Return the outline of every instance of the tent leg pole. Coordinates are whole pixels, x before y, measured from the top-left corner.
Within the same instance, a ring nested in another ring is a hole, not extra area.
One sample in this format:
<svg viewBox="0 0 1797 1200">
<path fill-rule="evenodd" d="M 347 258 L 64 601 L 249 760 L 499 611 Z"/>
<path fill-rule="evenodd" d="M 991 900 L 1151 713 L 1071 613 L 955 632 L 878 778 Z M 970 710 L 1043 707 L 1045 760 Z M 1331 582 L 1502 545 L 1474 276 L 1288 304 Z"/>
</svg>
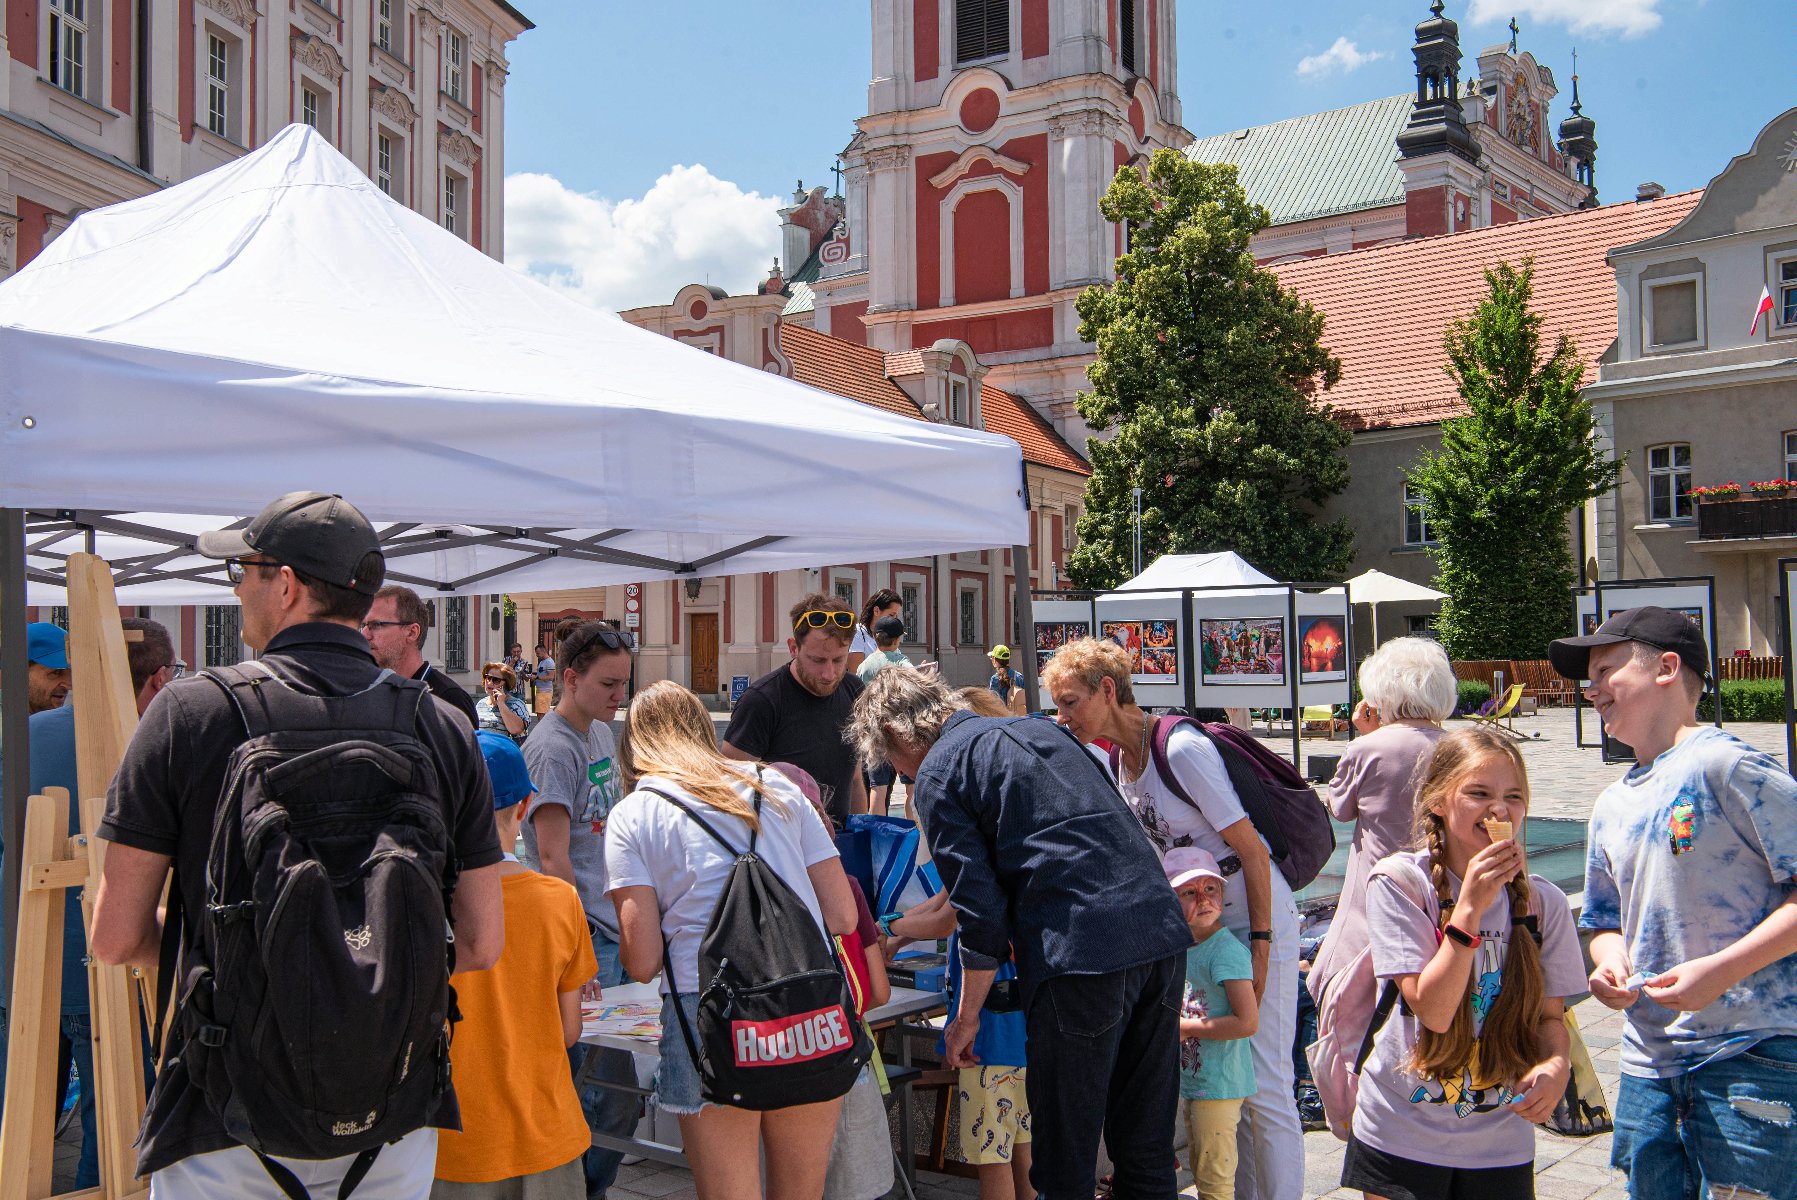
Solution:
<svg viewBox="0 0 1797 1200">
<path fill-rule="evenodd" d="M 3 750 L 0 799 L 0 853 L 4 868 L 0 884 L 0 934 L 10 951 L 17 926 L 26 798 L 29 793 L 29 684 L 26 636 L 26 583 L 25 512 L 19 508 L 0 509 L 0 746 Z M 13 954 L 0 955 L 0 1005 L 10 1004 Z"/>
<path fill-rule="evenodd" d="M 1015 654 L 1022 659 L 1022 673 L 1024 677 L 1026 700 L 1030 713 L 1041 709 L 1033 619 L 1030 552 L 1027 545 L 1012 546 L 1013 571 L 1016 582 L 1014 590 L 1014 617 L 1019 634 Z"/>
</svg>

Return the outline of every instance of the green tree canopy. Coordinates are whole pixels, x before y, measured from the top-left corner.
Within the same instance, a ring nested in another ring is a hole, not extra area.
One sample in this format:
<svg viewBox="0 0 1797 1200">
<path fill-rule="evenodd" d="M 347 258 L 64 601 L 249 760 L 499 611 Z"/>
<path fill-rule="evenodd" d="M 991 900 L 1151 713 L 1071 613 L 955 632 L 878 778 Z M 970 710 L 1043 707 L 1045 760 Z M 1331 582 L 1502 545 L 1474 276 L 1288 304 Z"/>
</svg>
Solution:
<svg viewBox="0 0 1797 1200">
<path fill-rule="evenodd" d="M 1594 417 L 1580 390 L 1586 367 L 1571 340 L 1562 334 L 1549 356 L 1541 357 L 1542 317 L 1531 311 L 1533 262 L 1516 269 L 1504 262 L 1485 272 L 1488 293 L 1469 317 L 1456 320 L 1446 333 L 1447 368 L 1468 410 L 1465 416 L 1443 422 L 1441 449 L 1423 456 L 1408 478 L 1420 495 L 1438 569 L 1435 586 L 1446 593 L 1438 629 L 1452 658 L 1544 658 L 1548 642 L 1572 629 L 1575 568 L 1568 546 L 1568 519 L 1574 509 L 1615 487 L 1623 463 L 1604 459 L 1596 446 Z"/>
<path fill-rule="evenodd" d="M 1163 553 L 1232 550 L 1280 580 L 1333 580 L 1352 560 L 1352 533 L 1345 520 L 1321 522 L 1315 509 L 1345 487 L 1349 473 L 1342 452 L 1351 437 L 1317 398 L 1339 378 L 1340 364 L 1320 345 L 1324 317 L 1254 263 L 1249 238 L 1270 223 L 1266 209 L 1248 202 L 1232 165 L 1207 165 L 1165 148 L 1153 156 L 1145 178 L 1134 168 L 1120 168 L 1099 206 L 1103 217 L 1127 230 L 1128 251 L 1118 259 L 1115 284 L 1089 288 L 1079 299 L 1080 336 L 1097 344 L 1097 359 L 1087 372 L 1094 388 L 1078 397 L 1078 410 L 1094 432 L 1115 431 L 1113 438 L 1094 438 L 1088 448 L 1093 469 L 1069 574 L 1082 587 L 1109 587 L 1130 576 L 1132 561 L 1132 487 L 1143 488 L 1143 564 Z"/>
</svg>

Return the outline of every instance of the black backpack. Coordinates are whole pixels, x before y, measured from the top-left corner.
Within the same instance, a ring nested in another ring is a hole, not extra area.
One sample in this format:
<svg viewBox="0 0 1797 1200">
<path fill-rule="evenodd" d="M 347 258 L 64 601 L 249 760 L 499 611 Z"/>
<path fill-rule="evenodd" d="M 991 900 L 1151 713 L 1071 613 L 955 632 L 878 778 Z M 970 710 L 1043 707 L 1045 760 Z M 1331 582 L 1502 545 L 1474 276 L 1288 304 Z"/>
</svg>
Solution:
<svg viewBox="0 0 1797 1200">
<path fill-rule="evenodd" d="M 334 697 L 309 695 L 288 686 L 258 663 L 204 672 L 235 704 L 249 736 L 228 761 L 225 787 L 214 814 L 207 868 L 205 912 L 195 915 L 199 961 L 185 966 L 186 985 L 177 1010 L 188 1074 L 232 1138 L 255 1151 L 287 1196 L 303 1200 L 307 1190 L 273 1155 L 310 1160 L 357 1155 L 338 1197 L 353 1191 L 382 1146 L 428 1124 L 449 1084 L 449 1035 L 456 1018 L 449 909 L 455 865 L 437 764 L 416 730 L 427 688 L 386 670 L 362 692 Z"/>
<path fill-rule="evenodd" d="M 686 803 L 657 789 L 647 788 L 682 811 L 736 859 L 699 947 L 697 1037 L 680 1004 L 670 952 L 664 940 L 664 967 L 682 1032 L 698 1069 L 707 1101 L 739 1108 L 767 1110 L 834 1099 L 846 1095 L 872 1053 L 871 1042 L 856 1014 L 849 985 L 832 947 L 798 895 L 754 852 L 758 834 L 752 832 L 747 850 L 737 851 Z M 759 818 L 762 798 L 758 789 L 753 805 Z"/>
</svg>

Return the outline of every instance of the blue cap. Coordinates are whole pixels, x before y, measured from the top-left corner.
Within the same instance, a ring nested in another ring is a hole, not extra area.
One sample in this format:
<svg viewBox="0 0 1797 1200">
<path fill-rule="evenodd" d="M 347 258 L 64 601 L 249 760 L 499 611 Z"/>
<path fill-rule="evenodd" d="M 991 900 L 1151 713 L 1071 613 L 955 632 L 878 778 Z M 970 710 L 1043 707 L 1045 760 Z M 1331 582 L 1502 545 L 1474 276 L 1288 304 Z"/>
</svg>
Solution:
<svg viewBox="0 0 1797 1200">
<path fill-rule="evenodd" d="M 55 670 L 65 670 L 71 668 L 66 653 L 67 632 L 57 625 L 45 622 L 35 622 L 27 625 L 28 645 L 28 661 Z"/>
<path fill-rule="evenodd" d="M 530 779 L 523 753 L 510 737 L 497 731 L 484 729 L 477 732 L 477 740 L 491 780 L 495 811 L 505 810 L 527 800 L 537 789 Z"/>
</svg>

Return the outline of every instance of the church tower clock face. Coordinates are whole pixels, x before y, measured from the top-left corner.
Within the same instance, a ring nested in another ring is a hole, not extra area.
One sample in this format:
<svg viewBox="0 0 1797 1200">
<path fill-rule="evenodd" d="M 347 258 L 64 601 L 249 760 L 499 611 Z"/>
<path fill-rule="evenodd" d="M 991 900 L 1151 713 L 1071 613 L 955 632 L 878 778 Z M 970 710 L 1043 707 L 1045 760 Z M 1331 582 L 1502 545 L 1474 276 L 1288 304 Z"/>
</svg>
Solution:
<svg viewBox="0 0 1797 1200">
<path fill-rule="evenodd" d="M 1780 160 L 1787 172 L 1797 171 L 1797 132 L 1794 132 L 1784 145 Z"/>
</svg>

